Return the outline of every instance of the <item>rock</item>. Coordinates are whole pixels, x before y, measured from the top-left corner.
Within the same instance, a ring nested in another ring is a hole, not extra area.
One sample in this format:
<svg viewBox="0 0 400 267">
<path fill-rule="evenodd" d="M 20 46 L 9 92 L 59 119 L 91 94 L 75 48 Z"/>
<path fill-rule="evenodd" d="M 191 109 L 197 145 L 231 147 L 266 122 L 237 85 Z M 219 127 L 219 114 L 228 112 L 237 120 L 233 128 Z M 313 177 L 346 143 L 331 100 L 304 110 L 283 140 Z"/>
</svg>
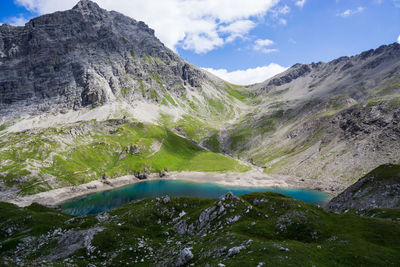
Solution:
<svg viewBox="0 0 400 267">
<path fill-rule="evenodd" d="M 383 165 L 375 169 L 360 179 L 354 184 L 348 188 L 325 205 L 325 208 L 331 211 L 338 212 L 348 212 L 350 209 L 359 211 L 362 215 L 369 210 L 386 208 L 393 209 L 400 209 L 400 165 L 396 165 L 386 164 L 388 165 Z"/>
<path fill-rule="evenodd" d="M 166 177 L 167 176 L 167 172 L 165 171 L 159 171 L 158 173 L 160 178 Z"/>
<path fill-rule="evenodd" d="M 236 222 L 240 219 L 240 215 L 237 215 L 232 218 L 228 218 L 226 219 L 227 223 L 227 224 L 231 224 Z"/>
<path fill-rule="evenodd" d="M 94 235 L 104 230 L 104 228 L 100 227 L 94 227 L 96 228 L 91 228 L 87 230 L 82 230 L 78 231 L 74 230 L 69 230 L 58 239 L 58 244 L 52 250 L 51 254 L 46 257 L 46 260 L 51 261 L 69 256 L 76 251 L 82 248 L 86 248 L 88 253 L 93 253 L 93 248 L 91 244 L 92 238 L 93 240 Z"/>
<path fill-rule="evenodd" d="M 227 256 L 230 257 L 231 257 L 240 253 L 241 249 L 242 250 L 246 248 L 242 245 L 241 246 L 233 247 L 228 250 L 228 252 Z"/>
<path fill-rule="evenodd" d="M 271 86 L 271 85 L 278 86 L 289 83 L 294 80 L 311 72 L 311 70 L 310 66 L 302 64 L 295 64 L 294 66 L 285 72 L 279 75 L 278 77 L 271 80 L 268 85 Z"/>
<path fill-rule="evenodd" d="M 179 217 L 182 217 L 186 215 L 187 214 L 183 209 L 179 215 Z"/>
<path fill-rule="evenodd" d="M 217 213 L 216 208 L 215 206 L 205 209 L 199 216 L 197 226 L 198 229 L 202 229 L 204 227 L 212 221 L 217 217 Z"/>
<path fill-rule="evenodd" d="M 188 225 L 186 220 L 182 220 L 184 221 L 181 221 L 176 224 L 175 223 L 174 229 L 178 234 L 183 235 L 188 234 L 193 235 L 194 231 L 194 225 L 192 224 Z"/>
<path fill-rule="evenodd" d="M 163 201 L 164 204 L 166 204 L 170 202 L 170 197 L 169 196 L 165 196 L 162 201 Z"/>
<path fill-rule="evenodd" d="M 144 180 L 148 178 L 148 176 L 147 172 L 141 171 L 139 172 L 135 172 L 134 175 L 137 179 L 142 180 Z"/>
<path fill-rule="evenodd" d="M 189 263 L 191 259 L 193 259 L 194 256 L 191 251 L 191 248 L 184 248 L 180 253 L 177 260 L 176 265 L 179 266 L 183 266 Z"/>
<path fill-rule="evenodd" d="M 278 249 L 281 251 L 288 252 L 291 250 L 289 248 L 281 247 Z"/>
<path fill-rule="evenodd" d="M 219 199 L 223 200 L 221 201 L 230 200 L 234 200 L 239 201 L 240 199 L 240 198 L 236 196 L 231 192 L 229 192 L 227 193 Z"/>
</svg>

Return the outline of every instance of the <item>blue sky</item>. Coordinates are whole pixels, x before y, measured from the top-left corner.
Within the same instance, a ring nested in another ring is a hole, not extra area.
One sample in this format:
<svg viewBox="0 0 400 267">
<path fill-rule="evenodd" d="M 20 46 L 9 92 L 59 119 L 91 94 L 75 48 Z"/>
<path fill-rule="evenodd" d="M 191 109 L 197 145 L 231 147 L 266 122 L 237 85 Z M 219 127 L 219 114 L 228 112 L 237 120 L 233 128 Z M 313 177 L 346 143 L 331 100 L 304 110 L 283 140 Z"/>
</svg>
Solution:
<svg viewBox="0 0 400 267">
<path fill-rule="evenodd" d="M 113 0 L 96 0 L 103 8 L 117 10 L 138 20 L 142 20 L 156 30 L 157 37 L 186 60 L 198 66 L 203 67 L 232 82 L 244 84 L 261 81 L 296 63 L 308 63 L 322 61 L 328 61 L 341 56 L 349 56 L 381 45 L 396 42 L 400 35 L 400 0 L 237 0 Z M 0 0 L 0 22 L 21 25 L 31 17 L 50 12 L 71 8 L 78 0 Z"/>
</svg>

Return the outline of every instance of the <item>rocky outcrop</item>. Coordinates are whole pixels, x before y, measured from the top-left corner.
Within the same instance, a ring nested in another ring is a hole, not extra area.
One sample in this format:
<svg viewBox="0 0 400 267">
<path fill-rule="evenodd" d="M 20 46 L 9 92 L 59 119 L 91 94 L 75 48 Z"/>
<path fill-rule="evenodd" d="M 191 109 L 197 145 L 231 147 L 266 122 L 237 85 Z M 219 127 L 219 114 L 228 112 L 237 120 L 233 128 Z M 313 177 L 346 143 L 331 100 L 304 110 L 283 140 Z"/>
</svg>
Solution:
<svg viewBox="0 0 400 267">
<path fill-rule="evenodd" d="M 360 211 L 385 208 L 392 209 L 400 209 L 400 165 L 392 165 L 382 165 L 369 173 L 336 197 L 331 200 L 326 206 L 328 210 L 336 212 L 342 212 L 352 210 Z"/>
<path fill-rule="evenodd" d="M 287 71 L 275 78 L 274 78 L 268 82 L 268 86 L 272 86 L 272 85 L 276 86 L 280 86 L 289 83 L 294 80 L 310 72 L 311 72 L 311 70 L 310 66 L 303 64 L 295 64 L 294 66 Z"/>
<path fill-rule="evenodd" d="M 184 248 L 180 253 L 177 260 L 176 265 L 179 266 L 183 266 L 187 264 L 188 264 L 189 261 L 194 257 L 192 252 L 190 248 Z"/>
</svg>

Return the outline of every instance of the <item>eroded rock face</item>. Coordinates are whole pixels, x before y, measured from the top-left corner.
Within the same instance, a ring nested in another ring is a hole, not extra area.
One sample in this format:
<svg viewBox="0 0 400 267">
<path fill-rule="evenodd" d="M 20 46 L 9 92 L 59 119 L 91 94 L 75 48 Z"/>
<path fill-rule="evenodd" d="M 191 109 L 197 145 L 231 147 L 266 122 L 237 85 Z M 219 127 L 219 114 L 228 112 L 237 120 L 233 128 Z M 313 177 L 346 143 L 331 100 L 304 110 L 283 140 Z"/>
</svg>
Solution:
<svg viewBox="0 0 400 267">
<path fill-rule="evenodd" d="M 154 31 L 145 24 L 113 11 L 109 12 L 99 7 L 96 3 L 84 0 L 80 2 L 71 10 L 42 16 L 31 20 L 23 27 L 0 25 L 0 109 L 3 115 L 14 107 L 30 106 L 29 110 L 36 115 L 56 108 L 77 109 L 87 106 L 97 106 L 119 98 L 125 98 L 129 101 L 146 96 L 146 85 L 154 88 L 163 86 L 152 78 L 156 74 L 169 89 L 181 93 L 183 84 L 194 87 L 200 87 L 204 75 L 201 71 L 185 62 L 160 42 L 154 35 Z"/>
</svg>

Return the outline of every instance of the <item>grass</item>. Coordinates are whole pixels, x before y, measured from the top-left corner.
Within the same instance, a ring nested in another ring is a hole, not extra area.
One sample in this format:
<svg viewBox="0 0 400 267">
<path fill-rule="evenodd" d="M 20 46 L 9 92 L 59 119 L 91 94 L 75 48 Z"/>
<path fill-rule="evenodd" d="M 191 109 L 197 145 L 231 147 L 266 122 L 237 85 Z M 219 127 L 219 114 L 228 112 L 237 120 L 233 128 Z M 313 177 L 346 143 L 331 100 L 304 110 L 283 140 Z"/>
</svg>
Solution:
<svg viewBox="0 0 400 267">
<path fill-rule="evenodd" d="M 41 133 L 36 135 L 24 134 L 12 134 L 0 144 L 10 149 L 0 151 L 0 162 L 4 162 L 0 167 L 0 181 L 9 186 L 18 186 L 22 195 L 32 194 L 53 189 L 43 177 L 51 175 L 58 181 L 59 186 L 83 184 L 104 176 L 111 178 L 130 174 L 140 171 L 156 172 L 167 169 L 171 171 L 216 171 L 220 172 L 231 171 L 243 172 L 249 169 L 230 158 L 204 150 L 188 140 L 175 134 L 166 128 L 174 124 L 171 117 L 162 117 L 163 126 L 158 126 L 133 122 L 111 121 L 84 126 L 92 129 L 86 134 L 78 136 L 71 140 L 69 134 L 70 128 L 66 127 L 57 133 L 54 129 L 45 130 Z M 200 137 L 196 130 L 199 125 L 194 118 L 186 117 L 184 129 L 193 137 Z M 57 140 L 66 140 L 64 144 L 50 140 L 57 136 Z M 80 129 L 78 125 L 72 128 Z"/>
<path fill-rule="evenodd" d="M 141 91 L 142 95 L 142 97 L 145 97 L 146 94 L 144 84 L 142 80 L 140 79 L 138 80 L 139 84 L 139 90 Z"/>
<path fill-rule="evenodd" d="M 398 184 L 400 181 L 400 165 L 386 164 L 387 165 L 382 165 L 376 168 L 364 176 L 365 177 L 373 177 L 373 179 L 374 183 L 378 183 L 383 182 L 389 184 Z M 370 187 L 371 186 L 371 182 L 369 180 L 365 180 L 364 182 L 359 189 L 360 190 L 361 190 L 366 187 Z"/>
<path fill-rule="evenodd" d="M 170 94 L 166 93 L 165 92 L 164 97 L 170 104 L 171 104 L 176 107 L 178 107 L 178 106 L 177 104 L 171 96 Z"/>
<path fill-rule="evenodd" d="M 227 198 L 219 203 L 214 199 L 175 197 L 168 202 L 158 199 L 147 199 L 133 202 L 116 209 L 104 213 L 105 219 L 100 220 L 94 215 L 74 217 L 35 204 L 26 208 L 18 208 L 12 204 L 0 203 L 0 264 L 7 266 L 15 265 L 17 256 L 26 266 L 37 266 L 48 255 L 53 255 L 71 244 L 63 244 L 57 241 L 63 235 L 71 236 L 74 231 L 83 231 L 96 227 L 102 227 L 103 231 L 95 235 L 90 243 L 91 249 L 82 248 L 67 256 L 46 264 L 63 266 L 67 258 L 73 265 L 86 266 L 90 263 L 95 265 L 118 266 L 134 264 L 140 266 L 174 266 L 180 251 L 189 246 L 194 256 L 188 263 L 199 266 L 223 264 L 227 266 L 257 266 L 261 261 L 272 266 L 398 266 L 400 262 L 400 224 L 380 218 L 361 217 L 351 214 L 341 214 L 329 213 L 316 206 L 273 193 L 254 193 L 241 196 L 239 200 Z M 199 226 L 199 215 L 208 210 L 219 209 L 222 203 L 226 211 L 208 218 L 204 226 Z M 183 221 L 194 230 L 192 234 L 178 234 L 175 227 Z M 227 256 L 229 249 L 240 246 L 244 247 L 237 255 Z M 227 219 L 239 216 L 237 221 L 229 224 Z M 36 238 L 40 238 L 41 246 L 34 245 Z M 52 235 L 57 228 L 61 235 Z M 184 209 L 185 215 L 179 215 Z"/>
<path fill-rule="evenodd" d="M 214 113 L 220 114 L 224 114 L 222 113 L 226 112 L 226 108 L 224 104 L 218 99 L 209 98 L 207 99 L 209 104 L 209 105 Z"/>
<path fill-rule="evenodd" d="M 129 92 L 132 91 L 132 88 L 122 88 L 121 91 L 122 95 L 124 96 L 128 95 Z"/>
<path fill-rule="evenodd" d="M 228 94 L 233 97 L 243 102 L 250 98 L 254 98 L 255 95 L 247 90 L 245 87 L 232 84 L 225 82 L 225 89 Z"/>
<path fill-rule="evenodd" d="M 153 99 L 158 99 L 159 97 L 158 93 L 156 91 L 152 90 L 150 92 L 150 98 Z"/>
<path fill-rule="evenodd" d="M 251 129 L 249 128 L 244 128 L 237 131 L 232 135 L 231 136 L 231 143 L 230 148 L 235 151 L 239 149 L 241 146 L 239 145 L 246 143 L 246 141 L 250 138 L 253 133 Z"/>
<path fill-rule="evenodd" d="M 215 133 L 205 140 L 205 145 L 212 151 L 217 153 L 221 153 L 220 144 L 219 140 L 218 139 L 218 133 Z"/>
<path fill-rule="evenodd" d="M 206 136 L 207 125 L 196 118 L 192 116 L 186 115 L 185 115 L 177 122 L 177 127 L 183 130 L 190 139 L 200 141 L 205 136 Z"/>
</svg>

